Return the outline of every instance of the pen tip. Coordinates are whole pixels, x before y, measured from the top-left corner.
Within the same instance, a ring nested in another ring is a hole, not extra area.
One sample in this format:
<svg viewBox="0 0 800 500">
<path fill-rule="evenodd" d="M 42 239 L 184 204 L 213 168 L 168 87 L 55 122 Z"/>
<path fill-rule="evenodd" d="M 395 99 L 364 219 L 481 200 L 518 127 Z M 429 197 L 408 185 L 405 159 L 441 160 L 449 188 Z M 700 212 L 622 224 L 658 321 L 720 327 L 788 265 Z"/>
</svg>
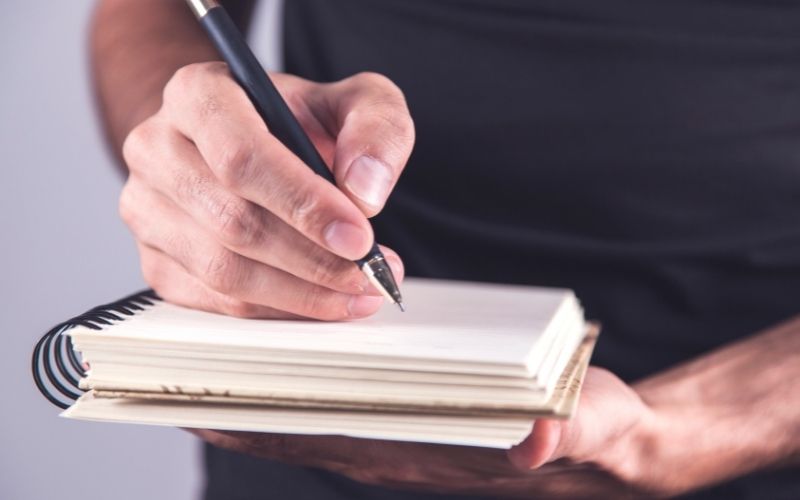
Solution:
<svg viewBox="0 0 800 500">
<path fill-rule="evenodd" d="M 399 308 L 401 312 L 405 312 L 405 308 L 402 302 L 400 301 L 396 302 L 396 303 Z"/>
</svg>

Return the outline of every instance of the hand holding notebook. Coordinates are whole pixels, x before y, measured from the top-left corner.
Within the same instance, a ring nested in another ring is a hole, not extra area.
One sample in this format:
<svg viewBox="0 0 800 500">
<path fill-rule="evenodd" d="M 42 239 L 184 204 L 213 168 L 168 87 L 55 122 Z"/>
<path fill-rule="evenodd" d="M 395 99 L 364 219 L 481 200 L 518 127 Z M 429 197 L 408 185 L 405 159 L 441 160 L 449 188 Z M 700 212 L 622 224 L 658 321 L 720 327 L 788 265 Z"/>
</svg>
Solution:
<svg viewBox="0 0 800 500">
<path fill-rule="evenodd" d="M 576 297 L 567 290 L 409 279 L 407 286 L 414 296 L 414 311 L 404 314 L 385 308 L 372 318 L 349 322 L 246 320 L 182 308 L 143 294 L 92 311 L 56 328 L 43 338 L 34 352 L 34 371 L 40 388 L 55 403 L 67 408 L 67 417 L 215 429 L 310 434 L 337 434 L 368 438 L 507 448 L 527 436 L 532 419 L 538 416 L 565 418 L 572 416 L 597 332 L 585 323 Z M 64 343 L 65 334 L 92 368 L 85 373 L 71 349 Z M 91 391 L 70 406 L 82 389 Z"/>
<path fill-rule="evenodd" d="M 591 467 L 551 463 L 563 457 L 573 462 L 602 464 L 615 459 L 619 447 L 614 438 L 623 434 L 637 423 L 638 418 L 646 408 L 622 381 L 602 369 L 590 367 L 583 385 L 583 398 L 595 402 L 582 408 L 571 421 L 539 419 L 523 443 L 506 452 L 492 449 L 379 440 L 355 439 L 339 436 L 304 436 L 206 430 L 191 430 L 195 434 L 217 446 L 275 461 L 325 469 L 345 475 L 357 481 L 396 488 L 476 495 L 481 494 L 493 498 L 504 496 L 528 498 L 534 491 L 538 498 L 618 498 L 622 491 L 632 492 Z M 546 463 L 547 469 L 530 470 Z"/>
<path fill-rule="evenodd" d="M 411 279 L 404 286 L 415 307 L 405 314 L 387 306 L 373 318 L 348 322 L 249 320 L 191 310 L 160 301 L 151 293 L 142 293 L 93 310 L 51 330 L 36 347 L 33 362 L 39 388 L 55 403 L 68 409 L 62 414 L 68 418 L 185 427 L 217 445 L 261 456 L 336 470 L 360 479 L 398 484 L 408 481 L 417 487 L 451 491 L 482 480 L 493 488 L 551 488 L 554 484 L 513 468 L 511 462 L 524 469 L 564 456 L 585 460 L 606 447 L 606 440 L 634 424 L 641 402 L 626 385 L 605 370 L 589 369 L 581 411 L 575 412 L 598 329 L 585 321 L 577 299 L 570 290 Z M 86 372 L 69 342 L 92 367 Z"/>
</svg>

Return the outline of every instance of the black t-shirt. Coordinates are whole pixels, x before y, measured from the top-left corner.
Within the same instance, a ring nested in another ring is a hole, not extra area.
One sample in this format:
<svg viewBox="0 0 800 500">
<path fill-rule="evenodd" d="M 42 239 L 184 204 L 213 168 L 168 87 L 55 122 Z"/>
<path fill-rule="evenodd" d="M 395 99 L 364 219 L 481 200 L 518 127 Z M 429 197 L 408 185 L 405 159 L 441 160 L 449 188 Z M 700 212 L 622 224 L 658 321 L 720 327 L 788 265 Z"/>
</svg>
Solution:
<svg viewBox="0 0 800 500">
<path fill-rule="evenodd" d="M 284 9 L 284 49 L 286 71 L 317 81 L 339 80 L 365 70 L 386 74 L 405 92 L 418 133 L 414 153 L 383 214 L 374 220 L 379 241 L 398 250 L 410 275 L 575 288 L 590 317 L 602 321 L 604 329 L 593 360 L 631 382 L 797 314 L 800 285 L 800 2 L 759 0 L 287 0 Z M 359 485 L 332 474 L 281 465 L 208 449 L 209 498 L 356 499 L 435 498 Z M 796 469 L 762 473 L 701 493 L 700 498 L 751 499 L 800 498 L 800 473 Z"/>
</svg>

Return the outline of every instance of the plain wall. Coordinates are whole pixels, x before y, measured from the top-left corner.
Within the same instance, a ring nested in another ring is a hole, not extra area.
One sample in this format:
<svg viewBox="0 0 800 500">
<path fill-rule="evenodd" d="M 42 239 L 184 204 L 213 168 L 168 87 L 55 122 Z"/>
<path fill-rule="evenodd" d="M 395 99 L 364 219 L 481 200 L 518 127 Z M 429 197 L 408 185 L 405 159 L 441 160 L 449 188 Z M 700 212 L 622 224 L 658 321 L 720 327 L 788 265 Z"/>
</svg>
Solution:
<svg viewBox="0 0 800 500">
<path fill-rule="evenodd" d="M 196 498 L 202 483 L 196 439 L 177 429 L 70 421 L 56 417 L 59 411 L 40 396 L 30 377 L 30 353 L 35 342 L 50 326 L 89 308 L 144 287 L 132 238 L 117 217 L 117 198 L 123 182 L 104 146 L 93 104 L 89 82 L 86 40 L 92 2 L 4 0 L 0 26 L 0 245 L 0 382 L 3 396 L 0 406 L 0 500 L 54 499 L 70 500 L 167 498 L 177 500 Z M 260 57 L 273 66 L 277 59 L 275 1 L 262 4 L 253 28 L 260 28 L 253 41 Z"/>
</svg>

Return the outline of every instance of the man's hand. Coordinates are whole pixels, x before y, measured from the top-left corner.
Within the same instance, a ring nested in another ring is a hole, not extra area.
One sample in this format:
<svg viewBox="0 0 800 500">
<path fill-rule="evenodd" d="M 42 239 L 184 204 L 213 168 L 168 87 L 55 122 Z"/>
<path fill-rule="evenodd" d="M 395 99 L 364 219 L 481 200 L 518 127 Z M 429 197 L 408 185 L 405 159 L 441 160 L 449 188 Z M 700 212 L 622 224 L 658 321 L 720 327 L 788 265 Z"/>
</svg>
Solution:
<svg viewBox="0 0 800 500">
<path fill-rule="evenodd" d="M 238 316 L 282 318 L 299 316 L 328 320 L 364 317 L 377 311 L 383 299 L 351 261 L 366 255 L 374 237 L 367 218 L 379 213 L 410 155 L 414 139 L 413 125 L 402 93 L 387 78 L 374 74 L 362 74 L 331 84 L 318 84 L 287 75 L 271 76 L 326 162 L 331 165 L 340 189 L 318 177 L 270 133 L 242 90 L 231 78 L 223 63 L 198 63 L 181 68 L 165 87 L 161 109 L 132 130 L 123 145 L 123 155 L 131 173 L 120 198 L 120 213 L 137 240 L 145 280 L 165 299 L 184 305 Z M 399 280 L 404 269 L 398 255 L 386 248 L 382 249 Z"/>
<path fill-rule="evenodd" d="M 333 436 L 306 436 L 196 430 L 191 431 L 215 445 L 262 457 L 300 465 L 329 469 L 359 481 L 393 487 L 447 493 L 464 493 L 531 498 L 619 498 L 642 496 L 650 486 L 638 483 L 636 464 L 639 439 L 646 436 L 653 419 L 652 413 L 631 388 L 607 371 L 592 366 L 587 373 L 577 416 L 569 422 L 542 420 L 535 422 L 532 432 L 522 443 L 508 451 L 477 448 L 359 439 Z"/>
<path fill-rule="evenodd" d="M 577 412 L 572 421 L 537 420 L 529 437 L 506 453 L 498 450 L 342 438 L 206 431 L 192 431 L 216 445 L 272 459 L 330 469 L 365 482 L 413 489 L 545 499 L 616 498 L 675 495 L 770 467 L 798 466 L 800 457 L 800 316 L 750 337 L 731 344 L 629 386 L 608 371 L 591 366 L 585 379 Z"/>
</svg>

